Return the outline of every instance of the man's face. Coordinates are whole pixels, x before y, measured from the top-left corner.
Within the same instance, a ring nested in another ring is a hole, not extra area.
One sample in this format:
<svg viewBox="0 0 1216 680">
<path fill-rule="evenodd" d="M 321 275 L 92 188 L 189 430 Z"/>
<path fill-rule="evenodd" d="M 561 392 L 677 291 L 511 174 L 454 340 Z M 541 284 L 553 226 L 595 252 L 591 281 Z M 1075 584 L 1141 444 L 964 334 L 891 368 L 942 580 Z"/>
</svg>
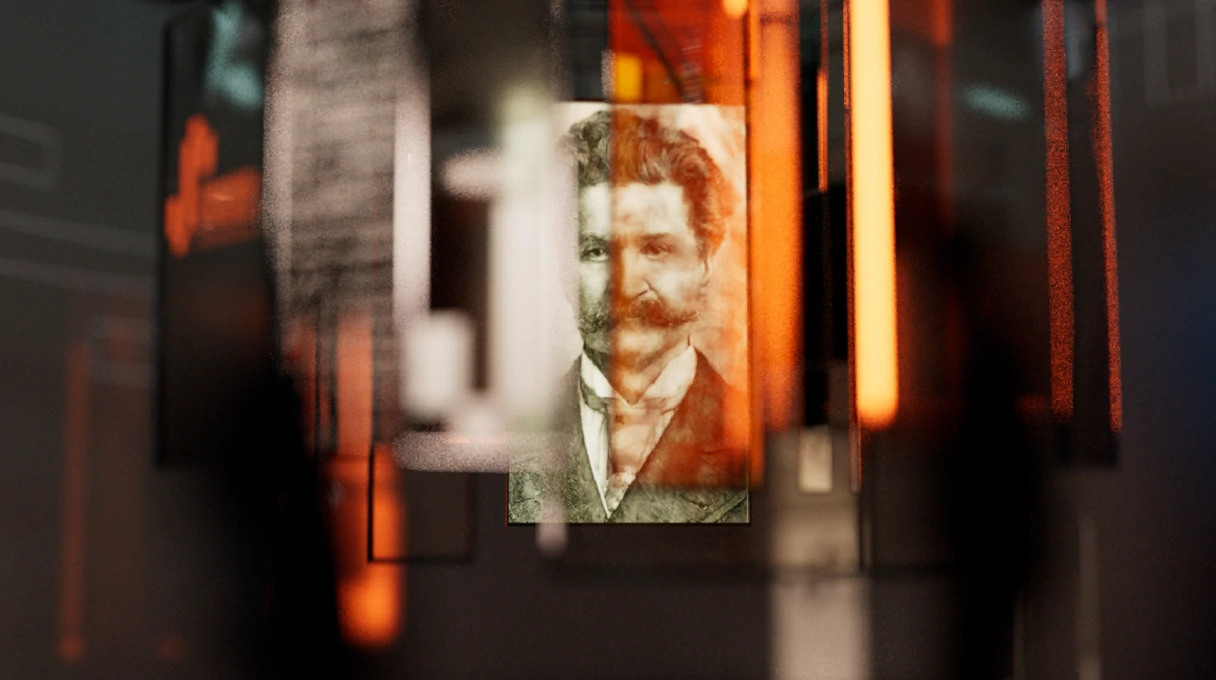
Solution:
<svg viewBox="0 0 1216 680">
<path fill-rule="evenodd" d="M 690 222 L 682 188 L 672 183 L 649 185 L 634 183 L 616 187 L 603 184 L 583 188 L 579 195 L 579 276 L 580 328 L 586 348 L 627 364 L 658 357 L 687 337 L 687 326 L 696 318 L 709 274 L 709 261 L 701 255 Z"/>
</svg>

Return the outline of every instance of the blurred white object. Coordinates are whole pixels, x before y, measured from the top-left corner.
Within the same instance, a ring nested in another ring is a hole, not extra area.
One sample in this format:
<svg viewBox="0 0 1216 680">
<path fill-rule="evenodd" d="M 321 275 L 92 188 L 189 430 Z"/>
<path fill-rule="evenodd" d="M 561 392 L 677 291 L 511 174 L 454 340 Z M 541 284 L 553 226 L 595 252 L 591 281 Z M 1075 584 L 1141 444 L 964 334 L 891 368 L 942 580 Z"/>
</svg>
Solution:
<svg viewBox="0 0 1216 680">
<path fill-rule="evenodd" d="M 567 546 L 567 528 L 563 506 L 551 499 L 546 499 L 543 503 L 540 522 L 537 523 L 537 544 L 541 554 L 550 559 L 559 558 Z"/>
<path fill-rule="evenodd" d="M 823 494 L 830 493 L 833 487 L 832 472 L 832 445 L 830 432 L 827 426 L 802 429 L 799 440 L 798 477 L 798 488 L 800 492 L 810 494 Z"/>
<path fill-rule="evenodd" d="M 560 447 L 568 444 L 568 434 L 543 432 L 492 434 L 470 434 L 458 431 L 440 432 L 411 432 L 403 433 L 394 443 L 394 454 L 400 467 L 412 470 L 439 472 L 467 472 L 506 473 L 511 460 L 520 457 L 544 461 L 554 459 L 553 452 L 564 450 Z"/>
<path fill-rule="evenodd" d="M 421 58 L 421 43 L 414 26 L 410 23 L 405 30 L 402 72 L 398 88 L 394 150 L 393 237 L 393 311 L 399 346 L 399 355 L 404 362 L 409 350 L 409 330 L 415 322 L 424 323 L 429 312 L 431 265 L 431 146 L 429 78 Z M 406 365 L 401 365 L 398 373 L 401 407 L 408 409 L 409 391 Z"/>
<path fill-rule="evenodd" d="M 445 161 L 442 168 L 442 186 L 449 193 L 465 199 L 476 200 L 492 200 L 498 195 L 502 182 L 502 159 L 498 153 L 489 149 L 478 149 L 461 152 Z"/>
<path fill-rule="evenodd" d="M 499 436 L 503 434 L 505 427 L 500 409 L 495 402 L 482 394 L 476 394 L 469 397 L 464 403 L 458 404 L 449 416 L 448 431 L 475 437 L 494 436 Z"/>
<path fill-rule="evenodd" d="M 506 89 L 501 105 L 498 138 L 501 155 L 501 188 L 491 207 L 489 219 L 489 346 L 488 367 L 490 396 L 497 402 L 510 431 L 544 431 L 547 416 L 552 412 L 555 385 L 563 367 L 554 359 L 559 338 L 554 323 L 556 306 L 560 304 L 557 264 L 559 254 L 555 248 L 558 230 L 572 230 L 577 228 L 565 210 L 554 162 L 557 151 L 551 116 L 552 99 L 541 89 L 522 85 Z"/>
<path fill-rule="evenodd" d="M 402 330 L 404 334 L 404 400 L 407 411 L 413 416 L 429 420 L 442 420 L 467 403 L 472 392 L 474 361 L 474 325 L 466 313 L 455 311 L 441 311 L 417 317 Z"/>
<path fill-rule="evenodd" d="M 869 635 L 869 580 L 858 577 L 837 577 L 818 579 L 797 572 L 777 576 L 770 587 L 771 619 L 771 680 L 866 680 L 871 677 Z"/>
</svg>

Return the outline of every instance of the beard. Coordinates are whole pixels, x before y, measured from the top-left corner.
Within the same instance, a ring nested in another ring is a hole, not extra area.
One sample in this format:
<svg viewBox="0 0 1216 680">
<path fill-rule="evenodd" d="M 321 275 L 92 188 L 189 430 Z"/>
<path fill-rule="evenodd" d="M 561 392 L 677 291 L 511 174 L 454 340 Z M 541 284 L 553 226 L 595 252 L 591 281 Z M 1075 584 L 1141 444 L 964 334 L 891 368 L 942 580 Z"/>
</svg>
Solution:
<svg viewBox="0 0 1216 680">
<path fill-rule="evenodd" d="M 604 305 L 580 311 L 579 322 L 579 330 L 584 336 L 605 333 L 618 324 L 631 323 L 647 328 L 659 330 L 679 328 L 698 319 L 698 310 L 694 307 L 682 310 L 674 307 L 657 298 L 640 298 L 621 304 L 613 305 L 611 309 Z"/>
</svg>

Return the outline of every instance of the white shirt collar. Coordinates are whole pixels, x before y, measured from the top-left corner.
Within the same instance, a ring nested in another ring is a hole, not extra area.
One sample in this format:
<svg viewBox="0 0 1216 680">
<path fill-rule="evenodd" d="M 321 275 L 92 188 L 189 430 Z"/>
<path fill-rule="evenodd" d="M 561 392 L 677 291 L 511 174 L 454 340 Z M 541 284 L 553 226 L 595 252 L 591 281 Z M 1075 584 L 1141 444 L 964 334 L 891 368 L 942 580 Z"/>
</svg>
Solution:
<svg viewBox="0 0 1216 680">
<path fill-rule="evenodd" d="M 579 401 L 584 445 L 597 487 L 601 504 L 607 514 L 611 515 L 605 496 L 607 487 L 609 462 L 607 421 L 605 415 L 594 410 L 580 396 Z M 647 390 L 642 399 L 653 398 L 680 403 L 696 376 L 697 356 L 695 349 L 690 345 L 670 362 Z M 580 359 L 580 372 L 582 380 L 593 393 L 602 398 L 620 398 L 602 372 L 584 352 Z M 657 423 L 656 440 L 666 428 L 674 414 L 673 410 L 662 413 Z"/>
<path fill-rule="evenodd" d="M 695 377 L 697 362 L 697 354 L 690 342 L 681 353 L 671 360 L 651 385 L 646 390 L 640 399 L 681 396 L 691 385 Z M 583 352 L 580 359 L 580 373 L 583 381 L 593 393 L 605 399 L 612 398 L 624 399 L 615 390 L 598 366 Z"/>
</svg>

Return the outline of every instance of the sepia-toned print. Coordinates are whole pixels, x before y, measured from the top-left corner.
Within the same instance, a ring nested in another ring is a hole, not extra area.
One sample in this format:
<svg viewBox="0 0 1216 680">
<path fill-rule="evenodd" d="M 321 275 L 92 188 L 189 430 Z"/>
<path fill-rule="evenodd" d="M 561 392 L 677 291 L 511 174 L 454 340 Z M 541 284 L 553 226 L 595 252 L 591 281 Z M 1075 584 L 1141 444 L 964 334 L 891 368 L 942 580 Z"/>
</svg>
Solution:
<svg viewBox="0 0 1216 680">
<path fill-rule="evenodd" d="M 577 352 L 561 385 L 564 406 L 556 420 L 562 435 L 553 449 L 511 461 L 509 521 L 692 523 L 748 521 L 747 446 L 749 428 L 744 121 L 741 109 L 707 106 L 639 106 L 569 105 L 561 147 L 578 187 L 570 227 L 569 264 L 562 263 L 577 330 Z"/>
</svg>

